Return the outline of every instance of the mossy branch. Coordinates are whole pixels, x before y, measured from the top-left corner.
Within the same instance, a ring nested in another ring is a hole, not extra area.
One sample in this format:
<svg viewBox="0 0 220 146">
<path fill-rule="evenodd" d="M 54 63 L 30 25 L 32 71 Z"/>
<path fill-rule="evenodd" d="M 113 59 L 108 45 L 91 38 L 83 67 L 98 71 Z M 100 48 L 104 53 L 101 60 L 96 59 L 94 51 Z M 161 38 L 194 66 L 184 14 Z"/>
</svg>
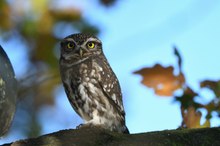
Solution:
<svg viewBox="0 0 220 146">
<path fill-rule="evenodd" d="M 123 134 L 115 133 L 102 129 L 95 127 L 86 128 L 78 129 L 64 130 L 34 138 L 24 140 L 20 140 L 12 143 L 3 145 L 4 146 L 11 146 L 9 145 L 18 146 L 76 146 L 103 146 L 101 145 L 110 146 L 139 146 L 137 145 L 146 146 L 219 146 L 220 142 L 220 128 L 215 128 L 193 129 L 170 130 L 143 133 L 135 134 Z"/>
</svg>

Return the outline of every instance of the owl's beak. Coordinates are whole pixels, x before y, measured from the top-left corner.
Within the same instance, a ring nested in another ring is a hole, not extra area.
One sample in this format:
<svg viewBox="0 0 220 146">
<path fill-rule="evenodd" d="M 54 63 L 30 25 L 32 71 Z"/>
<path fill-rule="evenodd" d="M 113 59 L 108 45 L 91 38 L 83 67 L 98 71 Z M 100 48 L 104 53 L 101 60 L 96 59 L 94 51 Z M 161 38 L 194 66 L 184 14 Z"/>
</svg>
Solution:
<svg viewBox="0 0 220 146">
<path fill-rule="evenodd" d="M 79 54 L 82 59 L 83 56 L 83 49 L 81 47 L 79 50 Z"/>
</svg>

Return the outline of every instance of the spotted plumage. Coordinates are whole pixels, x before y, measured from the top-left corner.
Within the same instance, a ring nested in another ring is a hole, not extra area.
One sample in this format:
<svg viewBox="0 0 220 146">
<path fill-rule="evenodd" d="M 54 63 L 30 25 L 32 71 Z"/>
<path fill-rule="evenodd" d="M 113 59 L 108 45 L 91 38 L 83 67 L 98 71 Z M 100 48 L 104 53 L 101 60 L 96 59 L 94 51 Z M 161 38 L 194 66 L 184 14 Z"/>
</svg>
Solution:
<svg viewBox="0 0 220 146">
<path fill-rule="evenodd" d="M 84 126 L 100 126 L 106 129 L 122 133 L 128 133 L 128 130 L 125 124 L 125 114 L 122 99 L 121 91 L 119 83 L 117 78 L 111 68 L 104 54 L 103 55 L 102 45 L 101 41 L 96 37 L 92 35 L 79 33 L 81 34 L 75 34 L 68 36 L 62 40 L 61 45 L 60 69 L 61 77 L 67 96 L 71 104 L 74 109 L 85 121 Z"/>
</svg>

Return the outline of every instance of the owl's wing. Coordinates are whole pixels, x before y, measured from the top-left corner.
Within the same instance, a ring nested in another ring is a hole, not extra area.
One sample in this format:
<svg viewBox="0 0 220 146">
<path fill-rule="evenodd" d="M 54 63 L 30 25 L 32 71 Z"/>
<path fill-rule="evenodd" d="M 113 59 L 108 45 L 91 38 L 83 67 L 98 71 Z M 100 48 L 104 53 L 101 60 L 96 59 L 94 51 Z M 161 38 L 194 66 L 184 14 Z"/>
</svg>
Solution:
<svg viewBox="0 0 220 146">
<path fill-rule="evenodd" d="M 95 63 L 92 65 L 96 68 L 97 72 L 100 72 L 101 79 L 100 80 L 98 75 L 96 78 L 97 80 L 100 87 L 100 88 L 105 96 L 106 96 L 109 101 L 111 105 L 113 105 L 116 110 L 124 117 L 125 114 L 122 99 L 121 90 L 119 82 L 116 76 L 110 66 L 104 54 L 100 55 L 99 55 L 93 63 Z"/>
<path fill-rule="evenodd" d="M 104 95 L 106 95 L 106 96 L 108 99 L 111 105 L 112 105 L 116 108 L 118 112 L 122 114 L 123 116 L 125 115 L 122 99 L 121 90 L 119 85 L 118 80 L 113 81 L 119 86 L 115 86 L 110 90 L 106 89 L 102 84 L 103 83 L 99 83 L 100 86 L 102 90 Z"/>
</svg>

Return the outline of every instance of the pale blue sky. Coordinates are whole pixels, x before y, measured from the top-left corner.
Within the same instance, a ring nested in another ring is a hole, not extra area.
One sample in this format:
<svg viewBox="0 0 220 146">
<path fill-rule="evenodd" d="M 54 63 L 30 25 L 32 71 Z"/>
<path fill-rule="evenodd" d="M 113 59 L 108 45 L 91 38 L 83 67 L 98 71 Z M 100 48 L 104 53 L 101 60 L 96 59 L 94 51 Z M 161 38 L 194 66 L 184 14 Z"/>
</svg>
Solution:
<svg viewBox="0 0 220 146">
<path fill-rule="evenodd" d="M 166 66 L 171 65 L 177 65 L 172 46 L 176 44 L 183 58 L 183 68 L 188 84 L 197 91 L 199 91 L 199 81 L 206 79 L 220 79 L 220 66 L 219 62 L 220 46 L 220 1 L 216 0 L 209 1 L 203 0 L 187 0 L 183 1 L 171 0 L 167 1 L 157 0 L 153 1 L 145 0 L 133 1 L 135 0 L 123 0 L 115 4 L 115 6 L 108 9 L 101 7 L 93 0 L 94 4 L 88 0 L 82 1 L 78 0 L 72 4 L 72 0 L 68 0 L 64 3 L 61 1 L 62 6 L 78 5 L 83 11 L 83 16 L 89 19 L 92 24 L 98 25 L 101 29 L 100 39 L 103 41 L 104 51 L 113 69 L 117 75 L 121 84 L 126 112 L 127 125 L 131 133 L 135 133 L 169 129 L 176 129 L 181 123 L 181 117 L 178 103 L 173 103 L 173 98 L 165 98 L 156 96 L 151 89 L 147 88 L 140 84 L 141 77 L 131 73 L 139 68 L 152 66 L 156 63 L 160 63 Z M 71 108 L 61 87 L 55 92 L 56 98 L 56 107 L 46 107 L 42 111 L 40 118 L 44 126 L 43 133 L 49 133 L 63 129 L 73 128 L 82 122 Z M 14 65 L 17 74 L 21 74 L 21 69 L 16 64 L 20 64 L 25 55 L 21 53 L 11 53 L 15 50 L 10 49 L 6 50 Z M 201 93 L 207 97 L 206 102 L 211 99 L 212 94 L 206 90 Z M 15 134 L 5 140 L 9 141 L 17 139 L 21 137 Z M 213 120 L 212 125 L 219 125 L 219 121 Z M 11 48 L 9 44 L 4 44 L 4 47 Z M 62 35 L 67 35 L 73 32 L 66 32 Z"/>
</svg>

